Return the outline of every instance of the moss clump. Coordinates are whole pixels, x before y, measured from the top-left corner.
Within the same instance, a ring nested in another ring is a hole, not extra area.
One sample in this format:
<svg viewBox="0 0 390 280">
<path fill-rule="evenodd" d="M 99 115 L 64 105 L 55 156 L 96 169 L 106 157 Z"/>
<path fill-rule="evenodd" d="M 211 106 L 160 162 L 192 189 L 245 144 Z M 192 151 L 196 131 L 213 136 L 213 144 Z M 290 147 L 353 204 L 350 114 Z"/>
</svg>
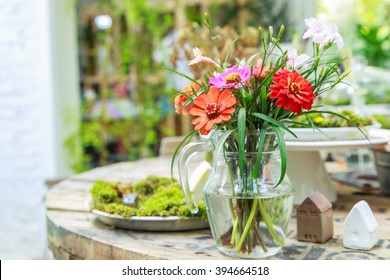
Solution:
<svg viewBox="0 0 390 280">
<path fill-rule="evenodd" d="M 137 215 L 136 214 L 137 209 L 123 204 L 121 203 L 107 203 L 109 204 L 101 203 L 96 203 L 98 204 L 94 204 L 94 209 L 108 213 L 108 214 L 117 215 L 127 218 Z"/>
<path fill-rule="evenodd" d="M 198 211 L 196 214 L 192 214 L 187 206 L 188 205 L 182 205 L 180 208 L 180 213 L 182 213 L 181 217 L 182 216 L 187 217 L 200 217 L 206 219 L 207 219 L 207 212 L 205 204 L 202 202 L 197 202 L 198 207 Z"/>
<path fill-rule="evenodd" d="M 132 185 L 129 183 L 125 183 L 113 182 L 115 183 L 111 183 L 111 186 L 117 191 L 120 196 L 131 193 L 133 188 L 132 189 Z"/>
<path fill-rule="evenodd" d="M 374 117 L 381 125 L 383 129 L 390 129 L 390 117 L 387 115 L 381 115 L 377 114 L 375 115 L 374 116 Z"/>
<path fill-rule="evenodd" d="M 168 178 L 153 176 L 148 176 L 147 178 L 139 181 L 131 185 L 121 186 L 121 184 L 114 182 L 96 181 L 91 191 L 93 202 L 93 208 L 100 211 L 115 215 L 119 215 L 124 217 L 141 216 L 163 216 L 198 217 L 207 218 L 206 209 L 205 204 L 199 203 L 199 210 L 197 214 L 192 214 L 185 203 L 184 197 L 180 185 L 175 181 Z M 138 207 L 136 208 L 123 204 L 121 197 L 124 193 L 130 192 L 137 193 L 139 200 Z"/>
<path fill-rule="evenodd" d="M 182 213 L 179 213 L 180 208 L 183 204 L 184 200 L 183 194 L 180 188 L 177 184 L 173 184 L 165 188 L 160 188 L 151 196 L 146 199 L 140 203 L 139 210 L 137 211 L 137 215 L 142 216 L 170 216 L 174 215 L 181 216 Z"/>
<path fill-rule="evenodd" d="M 311 127 L 313 123 L 317 127 L 323 128 L 334 127 L 354 127 L 351 123 L 342 118 L 335 115 L 328 114 L 325 116 L 319 113 L 317 114 L 310 114 L 309 116 L 312 122 L 305 116 L 298 116 L 293 120 L 302 124 L 294 124 L 294 127 L 304 128 L 307 127 Z M 339 114 L 347 118 L 360 127 L 370 125 L 374 122 L 369 118 L 359 116 L 353 112 L 346 110 L 342 110 Z"/>
<path fill-rule="evenodd" d="M 133 185 L 133 192 L 139 194 L 137 195 L 141 198 L 142 197 L 149 196 L 153 194 L 160 188 L 164 188 L 170 185 L 174 182 L 176 182 L 176 181 L 169 178 L 154 176 L 149 176 L 145 179 L 141 180 L 137 182 Z"/>
<path fill-rule="evenodd" d="M 112 186 L 110 182 L 103 181 L 99 180 L 100 181 L 95 181 L 95 182 L 90 192 L 94 203 L 111 203 L 120 202 L 121 200 L 118 193 Z"/>
</svg>

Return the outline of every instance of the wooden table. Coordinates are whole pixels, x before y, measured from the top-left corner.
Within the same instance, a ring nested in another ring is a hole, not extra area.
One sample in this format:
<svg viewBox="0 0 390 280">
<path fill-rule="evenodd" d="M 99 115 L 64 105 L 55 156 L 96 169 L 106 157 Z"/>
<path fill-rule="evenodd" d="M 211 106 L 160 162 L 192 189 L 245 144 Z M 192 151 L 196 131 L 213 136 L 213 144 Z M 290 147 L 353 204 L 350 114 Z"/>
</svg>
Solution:
<svg viewBox="0 0 390 280">
<path fill-rule="evenodd" d="M 100 179 L 112 181 L 129 182 L 139 180 L 151 174 L 162 176 L 170 176 L 170 158 L 143 159 L 136 162 L 119 163 L 91 170 L 64 180 L 54 186 L 49 192 L 46 199 L 48 239 L 50 248 L 57 259 L 203 259 L 230 259 L 222 254 L 216 249 L 210 230 L 204 230 L 180 232 L 141 232 L 118 229 L 107 226 L 94 219 L 91 213 L 87 210 L 86 203 L 89 197 L 89 191 L 95 180 Z M 272 259 L 390 259 L 390 197 L 386 197 L 378 191 L 368 193 L 358 192 L 356 188 L 335 183 L 338 199 L 333 205 L 334 215 L 334 238 L 324 244 L 318 244 L 296 241 L 296 219 L 294 214 L 291 221 L 285 246 L 281 252 Z M 369 251 L 357 251 L 344 248 L 342 244 L 343 221 L 354 204 L 361 200 L 365 200 L 371 205 L 379 224 L 378 245 Z"/>
</svg>

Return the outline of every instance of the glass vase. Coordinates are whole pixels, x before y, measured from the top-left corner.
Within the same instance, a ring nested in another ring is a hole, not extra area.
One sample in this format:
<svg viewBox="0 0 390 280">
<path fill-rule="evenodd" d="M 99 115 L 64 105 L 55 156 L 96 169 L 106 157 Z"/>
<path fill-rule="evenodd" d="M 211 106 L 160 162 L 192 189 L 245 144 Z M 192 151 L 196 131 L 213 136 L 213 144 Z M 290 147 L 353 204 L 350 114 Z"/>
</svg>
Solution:
<svg viewBox="0 0 390 280">
<path fill-rule="evenodd" d="M 183 172 L 194 154 L 200 151 L 210 150 L 214 151 L 213 170 L 204 188 L 204 192 L 210 226 L 216 245 L 222 253 L 232 257 L 256 259 L 269 257 L 278 253 L 284 244 L 291 215 L 293 210 L 294 196 L 294 191 L 286 175 L 281 181 L 281 156 L 278 144 L 274 133 L 267 133 L 260 146 L 260 131 L 246 133 L 245 139 L 245 148 L 244 153 L 239 153 L 237 137 L 234 133 L 221 143 L 221 133 L 214 133 L 209 142 L 196 142 L 188 144 L 181 152 L 178 159 L 180 178 L 184 193 L 191 211 L 196 212 L 196 203 L 192 199 L 188 186 L 187 172 Z"/>
</svg>

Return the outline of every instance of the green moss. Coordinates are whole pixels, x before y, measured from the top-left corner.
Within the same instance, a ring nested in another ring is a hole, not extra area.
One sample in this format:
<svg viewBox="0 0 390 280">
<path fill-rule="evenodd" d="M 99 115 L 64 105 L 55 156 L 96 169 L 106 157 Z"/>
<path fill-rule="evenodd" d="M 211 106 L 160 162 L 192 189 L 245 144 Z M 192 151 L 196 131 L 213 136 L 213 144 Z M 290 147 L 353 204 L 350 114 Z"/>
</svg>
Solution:
<svg viewBox="0 0 390 280">
<path fill-rule="evenodd" d="M 203 203 L 199 203 L 199 211 L 195 215 L 191 213 L 186 204 L 180 185 L 175 181 L 168 178 L 154 176 L 150 176 L 145 179 L 138 181 L 131 186 L 133 192 L 137 193 L 139 198 L 139 203 L 137 209 L 123 204 L 121 198 L 119 197 L 118 184 L 114 182 L 96 181 L 91 191 L 93 202 L 93 208 L 110 214 L 119 215 L 124 217 L 139 216 L 161 216 L 200 217 L 207 218 L 206 208 Z M 129 186 L 125 187 L 127 191 Z"/>
<path fill-rule="evenodd" d="M 137 193 L 138 194 L 140 198 L 154 194 L 160 188 L 164 188 L 170 185 L 175 181 L 169 178 L 154 176 L 149 176 L 145 179 L 137 182 L 133 185 L 133 192 Z"/>
<path fill-rule="evenodd" d="M 390 129 L 390 117 L 387 115 L 382 115 L 376 114 L 378 115 L 374 115 L 374 117 L 382 126 L 382 128 L 386 129 Z"/>
<path fill-rule="evenodd" d="M 192 214 L 187 206 L 188 205 L 182 205 L 180 209 L 181 216 L 186 217 L 200 217 L 206 219 L 207 219 L 207 212 L 205 204 L 202 202 L 197 202 L 198 207 L 198 211 L 196 214 Z"/>
<path fill-rule="evenodd" d="M 134 208 L 123 204 L 121 203 L 117 203 L 113 202 L 115 203 L 100 203 L 94 204 L 94 209 L 108 213 L 114 215 L 118 215 L 127 218 L 137 215 L 136 214 L 137 209 Z"/>
<path fill-rule="evenodd" d="M 111 182 L 113 183 L 110 183 L 112 188 L 116 190 L 117 191 L 119 196 L 122 196 L 124 194 L 128 194 L 133 192 L 133 189 L 131 184 L 127 183 Z"/>
<path fill-rule="evenodd" d="M 329 127 L 354 127 L 351 123 L 340 117 L 335 115 L 327 114 L 325 115 L 317 113 L 319 114 L 310 114 L 309 116 L 311 120 L 316 127 L 324 128 Z M 347 118 L 360 127 L 370 125 L 372 124 L 372 120 L 369 118 L 359 116 L 353 112 L 348 110 L 342 110 L 339 114 Z M 294 121 L 301 124 L 295 124 L 294 127 L 302 128 L 309 127 L 312 125 L 309 119 L 305 116 L 299 116 L 295 118 L 294 117 Z"/>
<path fill-rule="evenodd" d="M 118 192 L 112 187 L 111 183 L 104 181 L 98 180 L 97 182 L 96 180 L 90 192 L 92 196 L 94 203 L 107 203 L 118 202 L 122 200 L 119 198 Z"/>
<path fill-rule="evenodd" d="M 180 215 L 179 211 L 184 202 L 184 197 L 179 185 L 173 183 L 171 186 L 164 188 L 160 188 L 151 196 L 146 199 L 140 203 L 139 210 L 137 211 L 137 215 L 142 216 L 172 216 Z"/>
</svg>

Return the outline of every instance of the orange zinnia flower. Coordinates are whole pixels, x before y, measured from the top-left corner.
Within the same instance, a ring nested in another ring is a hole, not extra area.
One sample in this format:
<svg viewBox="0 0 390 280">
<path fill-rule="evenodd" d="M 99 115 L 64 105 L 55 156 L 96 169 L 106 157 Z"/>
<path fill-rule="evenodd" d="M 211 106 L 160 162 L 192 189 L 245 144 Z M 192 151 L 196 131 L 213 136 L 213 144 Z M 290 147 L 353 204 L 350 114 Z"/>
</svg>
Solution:
<svg viewBox="0 0 390 280">
<path fill-rule="evenodd" d="M 237 100 L 232 94 L 230 90 L 220 90 L 215 87 L 211 87 L 207 94 L 200 95 L 195 99 L 194 104 L 190 113 L 194 116 L 199 116 L 193 120 L 191 124 L 195 125 L 195 129 L 200 131 L 201 134 L 206 135 L 210 132 L 214 124 L 219 124 L 223 121 L 229 121 L 231 118 L 231 114 L 234 114 L 235 109 L 231 107 L 237 104 Z"/>
<path fill-rule="evenodd" d="M 311 84 L 303 77 L 296 71 L 290 71 L 286 69 L 282 69 L 275 74 L 272 79 L 273 83 L 270 87 L 271 93 L 269 97 L 273 99 L 277 98 L 275 105 L 278 107 L 283 107 L 285 110 L 289 110 L 298 114 L 298 115 L 302 113 L 302 109 L 310 110 L 312 106 L 313 100 L 317 97 L 313 92 Z"/>
<path fill-rule="evenodd" d="M 180 94 L 175 97 L 174 101 L 175 107 L 175 112 L 178 114 L 188 115 L 193 105 L 194 104 L 189 104 L 186 106 L 182 108 L 182 107 L 188 100 L 188 99 L 185 95 L 181 94 Z M 192 82 L 191 81 L 190 85 L 184 87 L 183 90 L 187 95 L 191 96 L 195 95 L 193 91 L 198 92 L 201 88 L 198 83 Z"/>
</svg>

